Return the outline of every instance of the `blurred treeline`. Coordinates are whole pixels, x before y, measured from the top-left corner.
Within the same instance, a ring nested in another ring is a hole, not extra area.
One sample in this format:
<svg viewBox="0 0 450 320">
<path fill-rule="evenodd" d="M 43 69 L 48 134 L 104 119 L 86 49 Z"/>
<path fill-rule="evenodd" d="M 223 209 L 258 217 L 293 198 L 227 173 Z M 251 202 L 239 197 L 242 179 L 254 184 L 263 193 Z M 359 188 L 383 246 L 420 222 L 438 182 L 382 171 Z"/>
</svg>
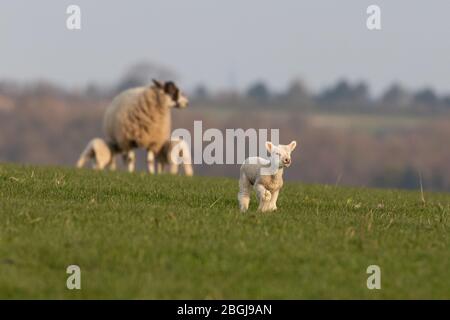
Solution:
<svg viewBox="0 0 450 320">
<path fill-rule="evenodd" d="M 279 128 L 281 143 L 296 139 L 300 142 L 294 156 L 294 166 L 286 172 L 288 179 L 317 183 L 406 188 L 419 188 L 421 179 L 425 190 L 450 190 L 450 96 L 439 96 L 430 88 L 414 91 L 407 90 L 399 84 L 394 84 L 378 97 L 372 97 L 367 83 L 350 83 L 344 80 L 313 94 L 302 81 L 294 80 L 283 92 L 275 92 L 262 80 L 241 91 L 235 90 L 211 91 L 205 83 L 187 93 L 192 103 L 187 110 L 173 110 L 173 128 L 186 128 L 192 130 L 194 120 L 203 120 L 203 129 L 216 128 L 223 130 L 227 128 Z M 70 90 L 41 81 L 35 83 L 21 84 L 5 81 L 0 82 L 0 161 L 43 164 L 73 165 L 88 140 L 96 136 L 102 136 L 102 117 L 104 109 L 115 95 L 126 88 L 148 84 L 152 77 L 160 79 L 177 79 L 175 73 L 167 69 L 149 64 L 138 64 L 126 72 L 123 78 L 109 86 L 90 85 L 83 89 Z M 196 165 L 196 174 L 237 177 L 237 166 L 227 165 Z"/>
</svg>

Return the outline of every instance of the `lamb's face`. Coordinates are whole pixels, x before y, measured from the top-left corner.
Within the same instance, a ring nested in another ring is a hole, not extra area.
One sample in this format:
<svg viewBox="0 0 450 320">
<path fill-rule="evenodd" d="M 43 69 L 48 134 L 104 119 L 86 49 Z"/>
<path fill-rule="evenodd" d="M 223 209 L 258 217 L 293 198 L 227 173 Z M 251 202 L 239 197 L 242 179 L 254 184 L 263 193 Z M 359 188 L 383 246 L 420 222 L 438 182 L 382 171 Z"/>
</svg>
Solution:
<svg viewBox="0 0 450 320">
<path fill-rule="evenodd" d="M 271 153 L 271 157 L 272 161 L 274 161 L 276 167 L 280 168 L 286 168 L 290 166 L 291 164 L 291 154 L 294 149 L 295 149 L 296 145 L 296 141 L 292 141 L 290 144 L 286 145 L 280 145 L 276 146 L 274 145 L 270 142 L 266 142 L 266 146 L 267 150 Z"/>
<path fill-rule="evenodd" d="M 188 99 L 181 91 L 176 85 L 174 82 L 170 81 L 166 82 L 162 84 L 154 79 L 153 81 L 157 88 L 163 91 L 168 97 L 171 101 L 170 107 L 174 107 L 179 108 L 183 108 L 187 107 L 189 102 Z"/>
</svg>

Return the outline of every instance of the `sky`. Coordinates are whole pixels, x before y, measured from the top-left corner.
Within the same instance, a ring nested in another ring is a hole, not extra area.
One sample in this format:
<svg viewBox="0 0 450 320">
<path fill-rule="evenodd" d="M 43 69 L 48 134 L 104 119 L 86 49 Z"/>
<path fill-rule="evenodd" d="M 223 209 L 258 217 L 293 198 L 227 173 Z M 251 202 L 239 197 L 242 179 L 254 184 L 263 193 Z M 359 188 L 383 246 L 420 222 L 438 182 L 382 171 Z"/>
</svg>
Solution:
<svg viewBox="0 0 450 320">
<path fill-rule="evenodd" d="M 148 61 L 166 66 L 176 71 L 183 87 L 190 89 L 201 83 L 213 89 L 245 88 L 255 81 L 264 80 L 275 90 L 283 90 L 293 78 L 302 79 L 313 92 L 330 86 L 340 79 L 345 78 L 353 82 L 366 80 L 376 95 L 394 82 L 399 82 L 412 90 L 430 86 L 440 93 L 450 93 L 450 0 L 415 1 L 407 0 L 348 0 L 344 1 L 328 0 L 305 1 L 301 0 L 177 0 L 130 0 L 126 1 L 108 0 L 38 0 L 0 0 L 0 79 L 27 81 L 45 79 L 70 88 L 82 87 L 90 83 L 108 86 L 116 82 L 130 66 L 139 61 Z M 371 31 L 366 28 L 367 6 L 375 4 L 381 8 L 381 30 Z M 81 30 L 66 29 L 67 7 L 73 3 L 81 8 Z"/>
</svg>

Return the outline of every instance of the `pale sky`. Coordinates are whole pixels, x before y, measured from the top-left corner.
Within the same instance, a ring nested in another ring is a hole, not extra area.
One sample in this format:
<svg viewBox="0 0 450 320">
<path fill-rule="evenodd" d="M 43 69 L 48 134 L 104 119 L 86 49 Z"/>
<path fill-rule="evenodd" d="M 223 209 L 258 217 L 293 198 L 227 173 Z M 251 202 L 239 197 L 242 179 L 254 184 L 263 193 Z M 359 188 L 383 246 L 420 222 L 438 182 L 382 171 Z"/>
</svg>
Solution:
<svg viewBox="0 0 450 320">
<path fill-rule="evenodd" d="M 341 77 L 353 81 L 366 79 L 376 94 L 396 80 L 413 89 L 429 85 L 442 93 L 450 93 L 450 0 L 415 1 L 407 0 L 313 0 L 283 0 L 279 1 L 251 0 L 168 0 L 141 1 L 91 0 L 0 0 L 0 79 L 25 80 L 46 79 L 68 87 L 81 87 L 92 81 L 104 86 L 115 83 L 127 68 L 135 62 L 146 60 L 165 65 L 175 70 L 180 76 L 182 85 L 189 89 L 202 82 L 214 89 L 228 87 L 234 82 L 239 88 L 245 88 L 253 81 L 262 79 L 275 89 L 282 89 L 293 78 L 302 78 L 314 91 L 331 85 Z M 66 27 L 66 7 L 71 4 L 80 5 L 82 15 L 82 30 L 69 32 Z M 381 6 L 382 31 L 369 31 L 366 27 L 366 9 L 371 3 Z"/>
</svg>

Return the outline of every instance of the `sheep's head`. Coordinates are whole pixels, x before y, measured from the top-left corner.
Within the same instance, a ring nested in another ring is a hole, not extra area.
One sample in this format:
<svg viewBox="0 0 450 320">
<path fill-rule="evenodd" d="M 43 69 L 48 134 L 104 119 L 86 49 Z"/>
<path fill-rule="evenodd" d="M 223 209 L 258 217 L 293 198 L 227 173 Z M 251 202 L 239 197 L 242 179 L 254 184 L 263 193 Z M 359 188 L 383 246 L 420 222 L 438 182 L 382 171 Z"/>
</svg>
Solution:
<svg viewBox="0 0 450 320">
<path fill-rule="evenodd" d="M 269 152 L 271 155 L 271 157 L 275 163 L 278 168 L 286 168 L 290 166 L 291 164 L 291 153 L 295 148 L 298 142 L 294 141 L 293 140 L 290 144 L 286 145 L 280 145 L 276 146 L 271 143 L 273 142 L 266 142 L 266 148 Z"/>
<path fill-rule="evenodd" d="M 189 102 L 187 98 L 176 85 L 174 82 L 170 81 L 163 83 L 160 82 L 156 80 L 152 80 L 156 88 L 164 92 L 168 97 L 171 101 L 171 107 L 182 108 L 183 108 L 187 107 Z"/>
</svg>

